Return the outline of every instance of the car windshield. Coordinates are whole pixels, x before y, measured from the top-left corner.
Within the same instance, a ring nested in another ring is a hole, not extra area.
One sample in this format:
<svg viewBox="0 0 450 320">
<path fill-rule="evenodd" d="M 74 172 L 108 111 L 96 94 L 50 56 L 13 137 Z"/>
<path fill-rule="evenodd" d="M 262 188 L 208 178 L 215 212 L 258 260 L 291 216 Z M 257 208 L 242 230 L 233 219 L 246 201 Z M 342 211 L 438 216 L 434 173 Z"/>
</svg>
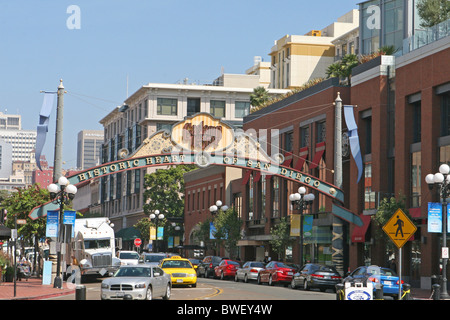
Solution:
<svg viewBox="0 0 450 320">
<path fill-rule="evenodd" d="M 121 252 L 119 258 L 122 259 L 139 259 L 139 257 L 138 253 L 134 252 Z"/>
<path fill-rule="evenodd" d="M 371 267 L 367 269 L 367 273 L 372 275 L 391 276 L 397 276 L 396 272 L 390 269 L 377 267 Z"/>
<path fill-rule="evenodd" d="M 85 249 L 92 249 L 109 248 L 110 246 L 110 239 L 91 239 L 93 240 L 86 239 L 84 242 Z"/>
<path fill-rule="evenodd" d="M 281 262 L 278 262 L 276 263 L 277 267 L 282 268 L 291 268 L 291 267 Z"/>
<path fill-rule="evenodd" d="M 337 273 L 337 272 L 334 267 L 328 266 L 316 266 L 312 268 L 312 271 L 321 271 Z"/>
<path fill-rule="evenodd" d="M 251 263 L 250 266 L 251 267 L 257 267 L 264 268 L 264 264 L 260 262 L 253 262 L 255 263 Z"/>
<path fill-rule="evenodd" d="M 145 261 L 146 262 L 158 262 L 165 258 L 167 258 L 163 255 L 147 255 L 146 254 L 144 262 Z"/>
<path fill-rule="evenodd" d="M 151 277 L 151 270 L 150 268 L 138 267 L 129 267 L 125 268 L 119 268 L 114 275 L 114 277 Z"/>
<path fill-rule="evenodd" d="M 228 261 L 228 265 L 240 265 L 238 262 L 234 261 Z"/>
<path fill-rule="evenodd" d="M 192 268 L 191 264 L 187 261 L 183 260 L 167 260 L 169 261 L 164 261 L 162 265 L 162 268 Z"/>
</svg>

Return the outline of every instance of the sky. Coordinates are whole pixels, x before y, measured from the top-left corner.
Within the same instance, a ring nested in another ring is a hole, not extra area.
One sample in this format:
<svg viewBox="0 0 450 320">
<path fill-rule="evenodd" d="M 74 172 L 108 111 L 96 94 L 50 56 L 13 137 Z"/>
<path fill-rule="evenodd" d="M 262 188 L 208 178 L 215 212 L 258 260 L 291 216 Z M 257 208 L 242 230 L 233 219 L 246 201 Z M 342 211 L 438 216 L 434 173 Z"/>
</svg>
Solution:
<svg viewBox="0 0 450 320">
<path fill-rule="evenodd" d="M 81 130 L 104 130 L 99 121 L 142 86 L 149 83 L 180 83 L 187 77 L 189 83 L 209 84 L 221 74 L 222 70 L 226 73 L 242 74 L 253 65 L 253 56 L 261 56 L 264 61 L 269 61 L 269 53 L 275 41 L 287 35 L 302 35 L 312 30 L 320 30 L 334 22 L 341 16 L 353 9 L 358 9 L 357 0 L 323 0 L 319 1 L 293 0 L 229 0 L 225 1 L 203 0 L 69 0 L 0 0 L 0 112 L 7 114 L 21 114 L 23 130 L 36 130 L 44 96 L 40 91 L 56 91 L 61 78 L 67 92 L 64 96 L 63 143 L 63 169 L 76 168 L 77 136 Z M 49 121 L 49 129 L 43 153 L 53 167 L 56 119 L 56 100 Z"/>
</svg>

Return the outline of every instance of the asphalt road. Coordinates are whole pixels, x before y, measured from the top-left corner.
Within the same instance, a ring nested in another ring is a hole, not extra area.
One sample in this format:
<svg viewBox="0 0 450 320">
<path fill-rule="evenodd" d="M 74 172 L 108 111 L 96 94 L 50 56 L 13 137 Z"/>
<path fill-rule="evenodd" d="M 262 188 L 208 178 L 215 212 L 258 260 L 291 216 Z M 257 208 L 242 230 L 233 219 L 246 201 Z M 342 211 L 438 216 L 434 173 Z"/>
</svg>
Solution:
<svg viewBox="0 0 450 320">
<path fill-rule="evenodd" d="M 185 287 L 173 287 L 172 292 L 171 300 L 205 300 L 209 301 L 218 300 L 314 300 L 336 300 L 336 295 L 333 291 L 328 291 L 324 293 L 317 290 L 306 291 L 297 289 L 295 290 L 281 285 L 269 286 L 267 284 L 261 285 L 254 283 L 235 282 L 232 280 L 223 280 L 199 278 L 197 288 Z M 102 278 L 91 279 L 82 284 L 86 286 L 86 300 L 100 300 L 100 287 Z M 71 294 L 63 296 L 53 297 L 47 300 L 76 300 L 76 294 Z"/>
</svg>

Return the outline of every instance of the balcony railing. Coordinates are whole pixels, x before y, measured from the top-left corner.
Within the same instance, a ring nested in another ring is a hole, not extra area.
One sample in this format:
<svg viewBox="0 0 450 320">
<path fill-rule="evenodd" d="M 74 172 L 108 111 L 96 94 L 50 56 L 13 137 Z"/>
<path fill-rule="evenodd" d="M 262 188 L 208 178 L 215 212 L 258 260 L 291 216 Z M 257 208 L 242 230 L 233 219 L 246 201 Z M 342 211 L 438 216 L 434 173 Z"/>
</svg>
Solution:
<svg viewBox="0 0 450 320">
<path fill-rule="evenodd" d="M 450 35 L 450 19 L 442 22 L 430 28 L 422 30 L 415 30 L 414 35 L 403 40 L 403 54 L 405 54 L 426 45 Z"/>
</svg>

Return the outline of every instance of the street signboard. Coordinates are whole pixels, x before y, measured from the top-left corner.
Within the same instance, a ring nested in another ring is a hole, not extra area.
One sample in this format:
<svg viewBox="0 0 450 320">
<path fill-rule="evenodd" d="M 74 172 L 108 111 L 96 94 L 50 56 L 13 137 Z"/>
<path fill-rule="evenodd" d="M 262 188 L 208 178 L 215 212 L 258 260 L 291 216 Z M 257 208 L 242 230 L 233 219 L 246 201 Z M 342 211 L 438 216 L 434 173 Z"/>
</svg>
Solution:
<svg viewBox="0 0 450 320">
<path fill-rule="evenodd" d="M 26 220 L 27 219 L 17 219 L 17 224 L 23 225 L 27 223 Z"/>
<path fill-rule="evenodd" d="M 134 245 L 138 247 L 142 244 L 142 242 L 140 238 L 136 238 L 134 241 Z"/>
<path fill-rule="evenodd" d="M 389 237 L 399 249 L 402 248 L 405 243 L 410 239 L 412 235 L 416 232 L 417 228 L 414 224 L 406 215 L 400 208 L 395 213 L 383 227 L 383 230 Z"/>
</svg>

